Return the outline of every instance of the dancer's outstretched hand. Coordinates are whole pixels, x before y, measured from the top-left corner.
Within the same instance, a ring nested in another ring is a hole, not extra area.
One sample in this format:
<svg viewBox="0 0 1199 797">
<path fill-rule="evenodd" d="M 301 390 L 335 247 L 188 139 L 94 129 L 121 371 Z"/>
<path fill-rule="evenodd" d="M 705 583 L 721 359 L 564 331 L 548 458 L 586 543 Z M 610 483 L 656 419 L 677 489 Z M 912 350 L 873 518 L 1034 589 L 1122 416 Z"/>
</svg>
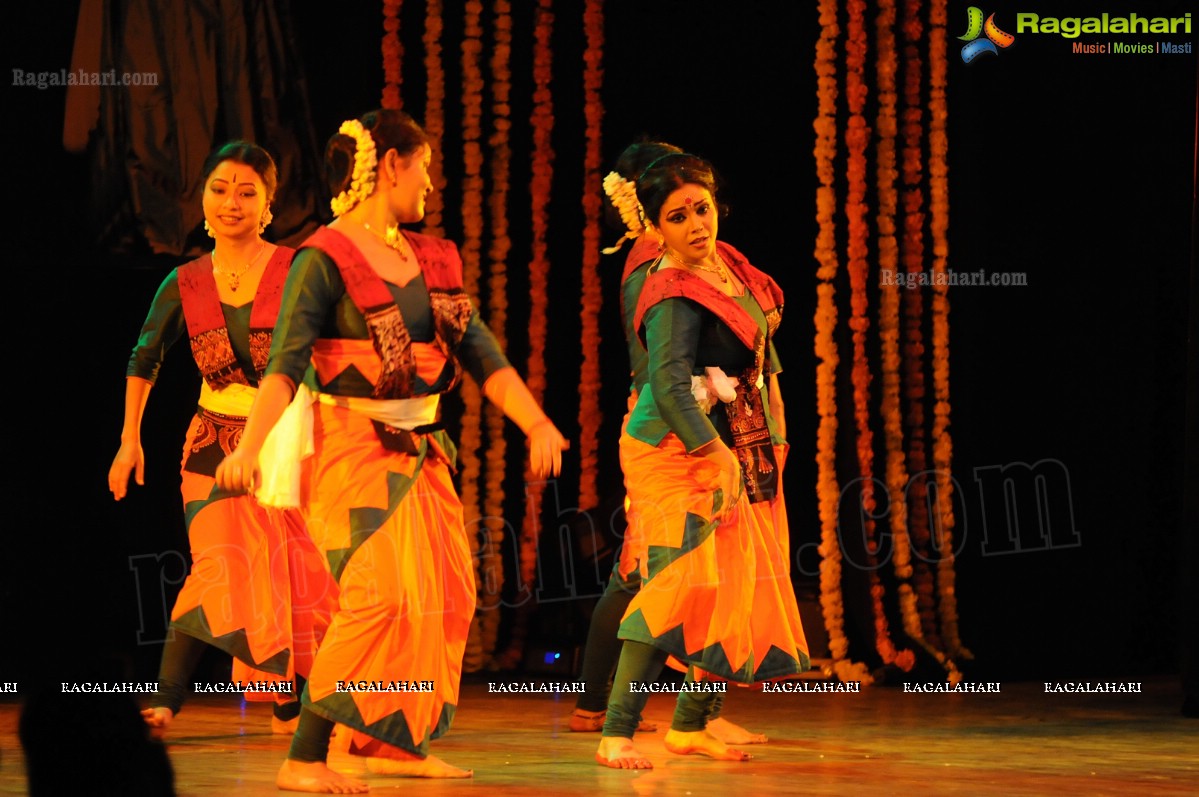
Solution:
<svg viewBox="0 0 1199 797">
<path fill-rule="evenodd" d="M 561 470 L 562 452 L 569 449 L 570 444 L 548 418 L 532 426 L 528 433 L 530 453 L 530 466 L 533 475 L 539 478 L 559 475 Z"/>
</svg>

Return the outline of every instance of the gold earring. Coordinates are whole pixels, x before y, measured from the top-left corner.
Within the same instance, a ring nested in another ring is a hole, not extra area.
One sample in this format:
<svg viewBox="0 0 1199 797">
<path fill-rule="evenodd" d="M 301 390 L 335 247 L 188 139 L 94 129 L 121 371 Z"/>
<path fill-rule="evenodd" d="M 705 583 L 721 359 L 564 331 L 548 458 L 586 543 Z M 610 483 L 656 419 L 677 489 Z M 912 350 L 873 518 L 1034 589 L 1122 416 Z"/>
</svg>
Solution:
<svg viewBox="0 0 1199 797">
<path fill-rule="evenodd" d="M 204 220 L 203 226 L 208 236 L 215 239 L 215 235 L 209 225 L 207 219 Z"/>
<path fill-rule="evenodd" d="M 260 219 L 260 222 L 258 230 L 260 234 L 264 231 L 267 226 L 273 221 L 273 215 L 270 208 L 268 206 L 264 211 Z"/>
</svg>

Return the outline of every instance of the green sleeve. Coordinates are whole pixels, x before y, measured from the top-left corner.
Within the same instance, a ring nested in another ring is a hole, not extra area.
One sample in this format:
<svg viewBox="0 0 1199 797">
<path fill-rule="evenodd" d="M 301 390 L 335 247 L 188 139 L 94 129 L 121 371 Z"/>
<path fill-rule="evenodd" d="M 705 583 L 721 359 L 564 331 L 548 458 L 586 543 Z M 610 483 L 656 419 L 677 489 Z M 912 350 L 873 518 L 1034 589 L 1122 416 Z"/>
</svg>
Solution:
<svg viewBox="0 0 1199 797">
<path fill-rule="evenodd" d="M 186 335 L 186 322 L 184 317 L 176 270 L 172 270 L 160 286 L 154 298 L 127 366 L 126 377 L 138 377 L 154 383 L 167 352 L 178 340 Z"/>
<path fill-rule="evenodd" d="M 782 373 L 782 368 L 775 345 L 773 340 L 771 340 L 766 354 L 766 363 L 764 371 L 767 376 Z"/>
<path fill-rule="evenodd" d="M 635 315 L 641 292 L 645 282 L 648 268 L 653 261 L 649 261 L 631 272 L 621 286 L 622 318 L 632 380 L 632 388 L 639 393 L 643 391 L 647 378 L 648 357 L 633 325 Z"/>
<path fill-rule="evenodd" d="M 280 311 L 273 335 L 270 355 L 266 373 L 284 375 L 296 386 L 302 381 L 309 366 L 314 342 L 319 338 L 335 304 L 345 292 L 345 287 L 335 263 L 321 249 L 305 248 L 296 254 L 286 280 Z"/>
<path fill-rule="evenodd" d="M 646 311 L 644 320 L 648 358 L 648 380 L 660 417 L 680 439 L 689 453 L 719 437 L 718 432 L 698 406 L 691 392 L 691 377 L 695 370 L 697 351 L 703 317 L 702 309 L 699 305 L 686 298 L 669 298 L 655 304 Z"/>
<path fill-rule="evenodd" d="M 491 374 L 510 365 L 507 358 L 494 334 L 482 319 L 476 308 L 471 317 L 461 342 L 456 352 L 458 359 L 477 384 L 481 386 Z"/>
</svg>

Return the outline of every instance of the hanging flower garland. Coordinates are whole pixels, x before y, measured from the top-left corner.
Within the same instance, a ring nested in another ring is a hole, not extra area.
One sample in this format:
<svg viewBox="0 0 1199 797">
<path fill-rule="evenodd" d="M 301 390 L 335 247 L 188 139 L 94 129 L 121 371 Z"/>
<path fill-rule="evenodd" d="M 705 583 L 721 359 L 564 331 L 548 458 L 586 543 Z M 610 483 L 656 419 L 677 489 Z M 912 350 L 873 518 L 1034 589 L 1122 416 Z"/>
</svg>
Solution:
<svg viewBox="0 0 1199 797">
<path fill-rule="evenodd" d="M 382 41 L 382 49 L 384 80 L 381 108 L 399 110 L 402 106 L 402 97 L 401 93 L 403 48 L 400 36 L 400 15 L 402 0 L 383 0 L 384 34 Z"/>
<path fill-rule="evenodd" d="M 820 601 L 835 674 L 843 681 L 859 681 L 869 684 L 873 680 L 864 664 L 854 662 L 848 658 L 848 641 L 844 631 L 844 610 L 841 586 L 841 548 L 838 533 L 838 507 L 840 492 L 836 470 L 837 413 L 836 408 L 836 371 L 839 359 L 834 333 L 837 321 L 834 281 L 838 269 L 834 215 L 836 206 L 834 160 L 836 153 L 836 44 L 839 33 L 836 0 L 820 0 L 819 11 L 821 33 L 816 45 L 815 70 L 817 77 L 818 108 L 815 122 L 815 165 L 819 182 L 816 199 L 818 231 L 814 253 L 817 264 L 817 301 L 814 348 L 818 361 L 816 372 L 816 401 L 819 418 L 816 446 L 818 512 L 821 524 Z"/>
<path fill-rule="evenodd" d="M 551 93 L 552 65 L 551 41 L 554 19 L 551 0 L 539 0 L 535 13 L 533 59 L 533 107 L 530 119 L 533 144 L 530 185 L 531 207 L 531 257 L 529 265 L 529 351 L 526 370 L 526 382 L 535 399 L 542 404 L 547 384 L 545 358 L 548 311 L 548 276 L 550 265 L 547 252 L 548 214 L 553 174 L 552 134 L 554 122 L 553 98 Z M 526 499 L 519 554 L 523 588 L 530 590 L 536 570 L 537 547 L 541 529 L 541 500 L 546 484 L 525 468 Z M 522 598 L 522 603 L 531 600 L 531 594 Z"/>
<path fill-rule="evenodd" d="M 866 348 L 869 327 L 867 289 L 868 253 L 865 197 L 866 191 L 866 151 L 869 135 L 863 114 L 868 91 L 863 76 L 868 44 L 865 26 L 865 0 L 851 0 L 848 4 L 848 24 L 846 92 L 850 115 L 846 136 L 848 155 L 846 213 L 848 226 L 847 263 L 851 288 L 851 327 L 854 352 L 852 372 L 856 429 L 856 446 L 861 488 L 861 502 L 875 631 L 875 645 L 884 664 L 894 664 L 907 672 L 915 663 L 914 655 L 910 650 L 897 651 L 891 638 L 884 603 L 885 588 L 878 574 L 877 560 L 878 546 L 874 519 L 875 509 L 873 462 L 873 435 L 870 426 L 869 390 L 871 376 Z"/>
<path fill-rule="evenodd" d="M 918 474 L 909 487 L 909 535 L 917 556 L 914 568 L 915 598 L 923 638 L 935 647 L 939 647 L 939 625 L 936 615 L 935 581 L 929 564 L 932 560 L 930 526 L 928 517 L 924 415 L 925 385 L 924 377 L 923 298 L 920 290 L 905 290 L 902 299 L 904 324 L 903 379 L 907 410 L 905 417 L 907 436 L 909 472 Z M 904 41 L 903 181 L 903 242 L 901 258 L 905 274 L 915 280 L 924 270 L 923 121 L 921 43 L 923 39 L 922 0 L 905 0 L 903 21 Z"/>
<path fill-rule="evenodd" d="M 428 173 L 434 189 L 426 201 L 425 233 L 435 236 L 443 236 L 443 193 L 446 186 L 443 170 L 442 144 L 445 132 L 444 119 L 445 75 L 441 58 L 441 39 L 443 28 L 441 0 L 427 0 L 425 30 L 422 39 L 425 51 L 425 63 L 427 78 L 425 128 L 433 152 Z M 461 421 L 462 430 L 459 442 L 459 461 L 461 496 L 468 529 L 475 528 L 479 515 L 477 480 L 480 469 L 478 451 L 481 446 L 479 426 L 482 398 L 477 386 L 470 380 L 464 380 L 460 394 L 464 405 Z M 477 587 L 484 593 L 493 577 L 483 567 L 482 556 L 476 556 Z M 477 290 L 477 270 L 473 279 L 464 262 L 464 281 L 467 292 L 473 296 Z"/>
<path fill-rule="evenodd" d="M 949 430 L 949 304 L 947 280 L 934 278 L 945 273 L 948 254 L 948 175 L 946 122 L 947 106 L 945 93 L 947 72 L 946 43 L 946 0 L 932 0 L 929 17 L 930 89 L 929 162 L 930 228 L 933 244 L 933 375 L 935 402 L 933 426 L 933 457 L 937 489 L 937 529 L 939 603 L 943 638 L 950 655 L 968 659 L 973 655 L 961 644 L 956 606 L 953 536 L 955 522 L 953 508 L 953 486 L 951 474 L 952 442 Z"/>
<path fill-rule="evenodd" d="M 508 228 L 507 206 L 510 178 L 510 158 L 509 133 L 511 125 L 510 101 L 511 79 L 510 68 L 512 25 L 509 0 L 493 0 L 494 25 L 492 54 L 490 58 L 492 130 L 489 140 L 491 187 L 488 201 L 491 239 L 489 251 L 488 304 L 489 322 L 501 346 L 506 349 L 507 299 L 507 260 L 511 246 Z M 495 406 L 488 405 L 485 416 L 489 442 L 486 482 L 488 517 L 503 518 L 503 482 L 507 457 L 504 416 Z M 512 625 L 507 649 L 493 657 L 500 669 L 517 667 L 523 657 L 528 624 L 527 601 L 518 608 Z M 534 572 L 525 573 L 522 567 L 517 581 L 522 588 L 532 582 Z"/>
<path fill-rule="evenodd" d="M 582 262 L 581 335 L 583 361 L 580 372 L 579 438 L 580 472 L 579 508 L 586 512 L 599 504 L 597 489 L 599 434 L 602 417 L 599 402 L 601 384 L 599 315 L 602 304 L 602 292 L 599 271 L 601 240 L 600 220 L 602 212 L 601 185 L 601 139 L 604 110 L 600 94 L 603 76 L 603 0 L 587 0 L 583 13 L 585 38 L 584 65 L 584 108 L 586 127 L 586 140 L 582 202 L 584 217 Z"/>
<path fill-rule="evenodd" d="M 482 430 L 483 399 L 478 386 L 471 380 L 464 380 L 461 392 L 464 408 L 461 424 L 460 451 L 465 453 L 460 475 L 461 495 L 467 527 L 474 529 L 479 548 L 476 558 L 478 599 L 475 620 L 478 626 L 482 667 L 493 654 L 498 637 L 500 618 L 499 608 L 504 578 L 502 555 L 502 491 L 498 510 L 494 510 L 493 495 L 485 488 L 482 493 L 485 504 L 481 506 L 479 479 L 483 469 L 478 453 L 484 449 Z M 481 125 L 483 81 L 479 63 L 482 30 L 480 22 L 482 7 L 480 0 L 467 0 L 464 5 L 464 23 L 461 50 L 463 167 L 461 216 L 463 228 L 461 252 L 463 261 L 464 291 L 473 298 L 479 296 L 483 225 Z"/>
<path fill-rule="evenodd" d="M 913 570 L 908 522 L 907 490 L 909 478 L 904 450 L 903 422 L 900 404 L 900 301 L 898 280 L 880 281 L 879 327 L 882 356 L 883 391 L 881 405 L 887 449 L 886 483 L 890 498 L 889 516 L 893 542 L 893 566 L 897 581 L 900 613 L 906 634 L 947 669 L 949 682 L 956 683 L 962 678 L 953 662 L 924 638 L 916 591 L 912 584 Z M 876 126 L 879 134 L 877 174 L 879 249 L 879 269 L 892 274 L 897 273 L 899 265 L 895 218 L 898 208 L 896 158 L 897 118 L 896 74 L 898 69 L 894 29 L 896 18 L 895 0 L 879 0 L 876 36 L 878 54 L 876 62 L 879 102 Z"/>
<path fill-rule="evenodd" d="M 441 59 L 441 38 L 443 31 L 442 0 L 427 0 L 425 28 L 422 40 L 424 46 L 427 83 L 424 127 L 432 149 L 432 158 L 428 172 L 435 191 L 427 198 L 425 209 L 424 232 L 435 237 L 444 237 L 443 220 L 443 194 L 446 184 L 443 172 L 442 143 L 445 131 L 444 120 L 445 75 Z"/>
<path fill-rule="evenodd" d="M 896 576 L 903 583 L 912 576 L 910 544 L 908 537 L 905 492 L 908 479 L 904 454 L 899 381 L 899 287 L 895 279 L 881 279 L 880 285 L 879 329 L 882 373 L 881 407 L 887 456 L 885 481 L 889 495 L 889 516 L 893 545 L 892 562 Z M 895 223 L 897 209 L 896 172 L 897 100 L 895 78 L 897 66 L 893 28 L 896 16 L 894 0 L 879 0 L 876 30 L 877 57 L 878 107 L 875 127 L 878 134 L 876 174 L 877 193 L 879 205 L 877 218 L 879 267 L 882 273 L 895 275 L 899 262 Z M 905 630 L 912 636 L 920 637 L 918 614 L 903 612 Z M 910 586 L 905 583 L 900 588 L 911 592 Z"/>
</svg>

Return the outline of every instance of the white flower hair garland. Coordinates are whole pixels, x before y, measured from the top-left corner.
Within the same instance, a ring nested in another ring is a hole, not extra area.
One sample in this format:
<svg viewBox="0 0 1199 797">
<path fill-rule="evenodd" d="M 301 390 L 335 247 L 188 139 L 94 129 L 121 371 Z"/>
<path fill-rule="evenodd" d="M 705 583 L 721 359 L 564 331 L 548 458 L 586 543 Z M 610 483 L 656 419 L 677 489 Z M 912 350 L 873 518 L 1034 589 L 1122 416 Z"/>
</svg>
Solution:
<svg viewBox="0 0 1199 797">
<path fill-rule="evenodd" d="M 603 254 L 613 254 L 619 251 L 624 241 L 637 238 L 646 228 L 644 211 L 637 197 L 635 183 L 621 176 L 617 171 L 612 171 L 603 179 L 603 189 L 618 212 L 628 231 L 615 244 L 602 250 Z"/>
<path fill-rule="evenodd" d="M 377 162 L 376 147 L 372 137 L 358 119 L 343 122 L 338 132 L 353 138 L 356 142 L 354 166 L 349 187 L 331 200 L 331 208 L 334 216 L 338 218 L 374 192 Z"/>
</svg>

